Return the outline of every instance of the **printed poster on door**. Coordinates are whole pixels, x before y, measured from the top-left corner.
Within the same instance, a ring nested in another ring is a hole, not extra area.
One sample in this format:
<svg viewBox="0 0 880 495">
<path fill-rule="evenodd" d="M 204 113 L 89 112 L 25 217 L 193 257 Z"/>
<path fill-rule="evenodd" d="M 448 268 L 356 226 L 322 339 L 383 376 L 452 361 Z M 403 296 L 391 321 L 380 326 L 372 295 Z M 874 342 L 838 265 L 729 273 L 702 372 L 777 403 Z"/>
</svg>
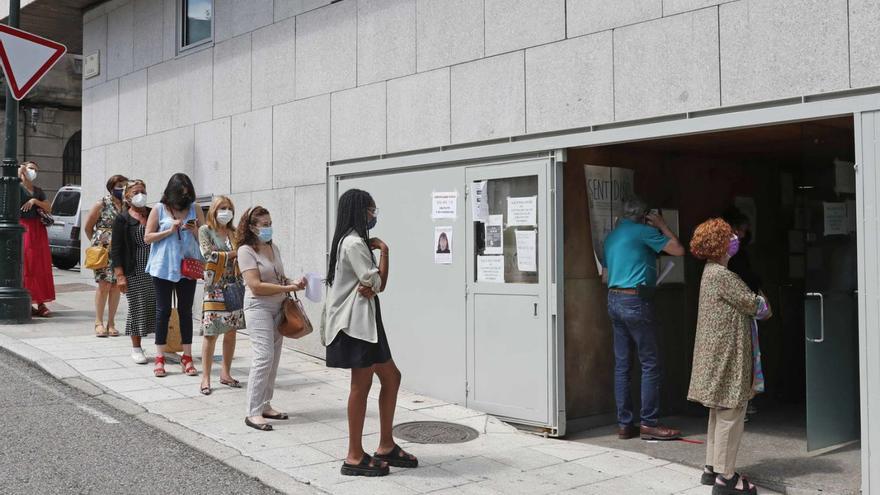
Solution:
<svg viewBox="0 0 880 495">
<path fill-rule="evenodd" d="M 432 248 L 434 252 L 434 260 L 435 264 L 452 264 L 453 246 L 453 226 L 435 226 L 434 239 Z"/>
<path fill-rule="evenodd" d="M 454 192 L 432 192 L 432 219 L 455 219 L 457 216 L 457 192 L 453 191 Z"/>
<path fill-rule="evenodd" d="M 589 165 L 585 165 L 586 183 L 594 253 L 600 265 L 604 266 L 605 262 L 603 245 L 606 237 L 613 229 L 618 218 L 622 215 L 624 202 L 633 195 L 634 173 L 633 169 Z"/>
</svg>

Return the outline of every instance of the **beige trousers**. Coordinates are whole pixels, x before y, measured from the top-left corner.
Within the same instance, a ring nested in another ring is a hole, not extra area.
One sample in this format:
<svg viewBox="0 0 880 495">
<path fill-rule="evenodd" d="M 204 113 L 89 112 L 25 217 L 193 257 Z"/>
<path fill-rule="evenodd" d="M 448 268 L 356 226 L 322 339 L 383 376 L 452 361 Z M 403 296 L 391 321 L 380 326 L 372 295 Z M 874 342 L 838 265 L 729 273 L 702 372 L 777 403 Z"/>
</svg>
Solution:
<svg viewBox="0 0 880 495">
<path fill-rule="evenodd" d="M 706 465 L 712 466 L 717 473 L 729 475 L 735 473 L 736 458 L 742 438 L 744 427 L 744 422 L 747 405 L 733 409 L 709 408 L 709 418 L 706 444 L 707 450 Z"/>
</svg>

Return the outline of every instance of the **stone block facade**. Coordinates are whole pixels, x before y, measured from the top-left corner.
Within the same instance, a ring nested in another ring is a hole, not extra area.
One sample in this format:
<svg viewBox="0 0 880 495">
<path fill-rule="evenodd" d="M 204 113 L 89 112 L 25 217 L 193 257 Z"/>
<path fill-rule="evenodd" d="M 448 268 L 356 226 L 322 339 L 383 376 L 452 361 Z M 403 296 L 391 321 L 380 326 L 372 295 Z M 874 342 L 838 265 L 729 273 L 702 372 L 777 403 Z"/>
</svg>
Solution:
<svg viewBox="0 0 880 495">
<path fill-rule="evenodd" d="M 101 74 L 83 81 L 83 172 L 93 193 L 109 174 L 124 171 L 147 179 L 151 197 L 156 199 L 172 171 L 190 172 L 201 194 L 231 192 L 239 210 L 258 202 L 272 209 L 286 262 L 292 271 L 323 271 L 326 162 L 501 139 L 880 85 L 880 55 L 876 42 L 880 28 L 880 9 L 873 0 L 374 0 L 215 0 L 213 41 L 187 51 L 177 48 L 177 0 L 111 0 L 93 8 L 84 15 L 84 55 L 100 52 Z"/>
</svg>

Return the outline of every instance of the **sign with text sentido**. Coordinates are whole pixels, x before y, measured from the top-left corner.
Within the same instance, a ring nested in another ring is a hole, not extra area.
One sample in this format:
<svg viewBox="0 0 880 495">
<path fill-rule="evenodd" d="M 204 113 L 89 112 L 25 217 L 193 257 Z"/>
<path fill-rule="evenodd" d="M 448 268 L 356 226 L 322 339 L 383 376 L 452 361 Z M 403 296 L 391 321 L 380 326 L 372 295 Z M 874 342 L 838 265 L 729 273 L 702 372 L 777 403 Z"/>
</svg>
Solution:
<svg viewBox="0 0 880 495">
<path fill-rule="evenodd" d="M 27 94 L 66 52 L 66 46 L 19 29 L 0 24 L 0 61 L 5 78 L 13 96 L 17 100 L 23 99 Z"/>
</svg>

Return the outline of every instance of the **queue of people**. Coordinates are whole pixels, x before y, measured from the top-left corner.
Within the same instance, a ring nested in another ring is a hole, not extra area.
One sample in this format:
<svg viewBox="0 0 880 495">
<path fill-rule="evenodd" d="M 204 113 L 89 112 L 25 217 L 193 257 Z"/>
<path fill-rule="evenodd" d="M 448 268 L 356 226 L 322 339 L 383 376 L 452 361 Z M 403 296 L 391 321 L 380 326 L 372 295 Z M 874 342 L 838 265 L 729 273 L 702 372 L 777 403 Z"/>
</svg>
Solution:
<svg viewBox="0 0 880 495">
<path fill-rule="evenodd" d="M 741 249 L 747 244 L 748 220 L 741 213 L 730 211 L 722 218 L 713 218 L 699 225 L 695 230 L 690 243 L 691 254 L 706 262 L 701 281 L 691 380 L 687 398 L 706 407 L 709 413 L 706 447 L 706 461 L 700 482 L 713 487 L 712 495 L 757 494 L 757 487 L 736 471 L 736 460 L 744 429 L 749 402 L 764 386 L 756 321 L 770 319 L 772 313 L 768 300 L 760 288 L 760 278 L 753 273 Z M 625 203 L 623 216 L 605 241 L 606 273 L 608 288 L 608 308 L 613 330 L 615 361 L 615 393 L 619 439 L 674 440 L 681 437 L 681 431 L 658 423 L 661 369 L 658 328 L 654 314 L 653 297 L 657 280 L 657 256 L 662 252 L 676 257 L 685 255 L 684 247 L 659 214 L 636 197 Z M 632 409 L 629 378 L 632 346 L 641 364 L 641 410 L 638 418 Z"/>
<path fill-rule="evenodd" d="M 181 373 L 195 377 L 201 375 L 200 394 L 211 395 L 214 352 L 218 338 L 223 336 L 219 384 L 240 389 L 244 385 L 231 374 L 237 331 L 247 329 L 253 352 L 246 390 L 245 425 L 261 431 L 273 431 L 272 422 L 288 420 L 290 415 L 271 406 L 282 349 L 281 326 L 290 294 L 307 288 L 307 278 L 290 279 L 286 274 L 277 239 L 273 238 L 272 214 L 262 206 L 247 208 L 235 223 L 235 206 L 228 196 L 214 197 L 206 216 L 196 202 L 196 193 L 190 177 L 179 172 L 170 178 L 159 200 L 150 208 L 145 182 L 115 174 L 106 183 L 108 194 L 94 204 L 84 225 L 91 247 L 107 250 L 107 260 L 92 267 L 97 285 L 95 297 L 95 335 L 102 338 L 121 335 L 114 324 L 119 300 L 124 293 L 129 307 L 124 333 L 131 339 L 131 357 L 137 364 L 149 364 L 141 339 L 155 333 L 154 377 L 167 377 L 165 354 L 172 309 L 176 308 L 182 348 Z M 378 210 L 370 194 L 355 189 L 342 195 L 327 276 L 328 297 L 322 313 L 321 338 L 327 348 L 327 367 L 351 369 L 351 387 L 348 408 L 350 446 L 340 473 L 351 476 L 381 476 L 389 474 L 389 467 L 417 468 L 419 460 L 396 445 L 391 434 L 401 375 L 392 358 L 381 315 L 378 294 L 386 288 L 389 272 L 389 248 L 382 240 L 368 237 L 378 218 Z M 51 259 L 46 252 L 47 263 L 36 264 L 42 258 L 28 256 L 28 287 L 40 312 L 53 297 Z M 372 456 L 365 453 L 362 441 L 367 402 L 374 375 L 378 376 L 382 388 L 379 399 L 381 429 L 379 445 Z M 193 360 L 193 311 L 197 279 L 204 279 L 201 326 L 203 368 L 200 374 Z M 36 164 L 22 168 L 23 188 L 30 195 L 26 206 L 45 209 L 45 195 L 32 184 Z M 32 244 L 40 241 L 39 219 L 22 216 Z"/>
</svg>

